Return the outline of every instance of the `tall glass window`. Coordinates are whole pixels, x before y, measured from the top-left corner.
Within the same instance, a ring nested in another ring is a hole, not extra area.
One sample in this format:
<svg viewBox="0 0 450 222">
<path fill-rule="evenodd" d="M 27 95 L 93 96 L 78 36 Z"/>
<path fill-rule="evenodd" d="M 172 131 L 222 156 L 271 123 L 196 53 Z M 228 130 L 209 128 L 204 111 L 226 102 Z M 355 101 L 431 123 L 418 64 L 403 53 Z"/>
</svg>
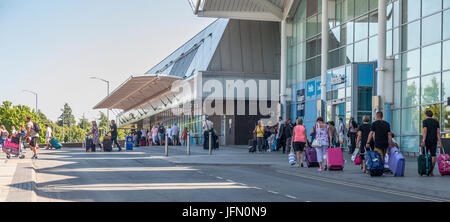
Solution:
<svg viewBox="0 0 450 222">
<path fill-rule="evenodd" d="M 434 72 L 437 72 L 441 70 L 441 44 L 439 43 L 433 45 L 422 48 L 422 66 L 421 64 L 422 70 L 422 75 Z"/>
<path fill-rule="evenodd" d="M 425 45 L 436 42 L 441 40 L 441 28 L 438 27 L 441 27 L 441 14 L 439 13 L 434 15 L 433 15 L 423 19 L 422 22 L 422 45 Z"/>
<path fill-rule="evenodd" d="M 346 48 L 346 52 L 345 55 L 346 53 L 345 62 L 346 64 L 354 62 L 353 44 L 352 45 L 348 45 Z"/>
<path fill-rule="evenodd" d="M 450 81 L 450 71 L 442 73 L 442 100 L 445 101 L 449 96 L 450 98 L 450 85 L 448 84 Z"/>
<path fill-rule="evenodd" d="M 372 36 L 377 34 L 378 32 L 378 11 L 373 11 L 375 12 L 370 13 L 369 20 L 369 36 Z"/>
<path fill-rule="evenodd" d="M 317 13 L 318 9 L 318 1 L 316 0 L 307 0 L 307 17 L 309 17 Z"/>
<path fill-rule="evenodd" d="M 407 50 L 416 48 L 420 46 L 420 34 L 419 36 L 420 30 L 420 21 L 417 21 L 403 26 L 402 29 L 402 51 L 406 51 Z"/>
<path fill-rule="evenodd" d="M 358 50 L 355 50 L 354 58 L 355 62 L 367 62 L 368 58 L 368 40 L 366 39 L 367 40 L 363 40 L 357 43 L 355 43 L 355 48 Z"/>
<path fill-rule="evenodd" d="M 368 0 L 359 0 L 355 1 L 355 17 L 357 17 L 364 14 L 368 12 L 369 4 Z"/>
<path fill-rule="evenodd" d="M 443 4 L 444 8 L 443 6 L 444 9 L 449 8 L 450 8 L 450 0 L 443 0 Z"/>
<path fill-rule="evenodd" d="M 438 74 L 432 75 L 430 76 L 422 77 L 422 83 L 421 81 L 422 89 L 422 100 L 421 104 L 427 104 L 436 103 L 440 102 L 440 94 L 441 96 L 440 89 L 440 81 L 441 83 L 440 73 Z"/>
<path fill-rule="evenodd" d="M 407 107 L 417 105 L 419 104 L 420 86 L 420 81 L 417 77 L 416 79 L 412 79 L 405 81 L 402 82 L 402 105 L 403 107 Z"/>
<path fill-rule="evenodd" d="M 341 37 L 341 45 L 345 45 L 353 42 L 353 22 L 349 22 L 341 26 L 341 33 L 340 31 Z"/>
<path fill-rule="evenodd" d="M 392 28 L 393 28 L 393 17 L 394 19 L 393 12 L 393 3 L 391 3 L 387 5 L 386 10 L 387 19 L 385 20 L 387 21 L 386 24 L 386 29 L 388 30 Z"/>
<path fill-rule="evenodd" d="M 307 38 L 309 38 L 317 34 L 318 34 L 318 24 L 317 15 L 312 17 L 306 20 L 306 30 Z"/>
<path fill-rule="evenodd" d="M 443 12 L 443 39 L 450 39 L 450 9 Z"/>
<path fill-rule="evenodd" d="M 443 70 L 447 70 L 450 69 L 450 40 L 443 42 Z"/>
<path fill-rule="evenodd" d="M 375 61 L 377 60 L 378 50 L 378 40 L 377 36 L 374 36 L 369 39 L 369 61 Z"/>
<path fill-rule="evenodd" d="M 441 4 L 442 0 L 422 0 L 422 16 L 425 16 L 438 11 L 441 10 Z M 420 5 L 419 1 L 418 4 Z"/>
<path fill-rule="evenodd" d="M 420 50 L 418 49 L 402 54 L 402 77 L 403 79 L 407 79 L 418 76 L 420 72 Z"/>
<path fill-rule="evenodd" d="M 368 34 L 368 16 L 364 16 L 355 20 L 355 41 L 362 40 L 360 39 L 367 38 Z"/>
<path fill-rule="evenodd" d="M 420 16 L 420 2 L 417 0 L 403 0 L 402 9 L 403 17 L 402 19 L 403 23 L 406 23 L 414 20 L 419 18 Z"/>
<path fill-rule="evenodd" d="M 414 108 L 402 109 L 402 134 L 405 135 L 414 135 L 419 133 L 420 117 L 419 107 L 415 107 Z M 418 145 L 417 143 L 416 146 Z"/>
<path fill-rule="evenodd" d="M 342 3 L 342 8 L 343 22 L 345 22 L 349 20 L 354 18 L 354 1 L 356 0 L 343 0 Z"/>
</svg>

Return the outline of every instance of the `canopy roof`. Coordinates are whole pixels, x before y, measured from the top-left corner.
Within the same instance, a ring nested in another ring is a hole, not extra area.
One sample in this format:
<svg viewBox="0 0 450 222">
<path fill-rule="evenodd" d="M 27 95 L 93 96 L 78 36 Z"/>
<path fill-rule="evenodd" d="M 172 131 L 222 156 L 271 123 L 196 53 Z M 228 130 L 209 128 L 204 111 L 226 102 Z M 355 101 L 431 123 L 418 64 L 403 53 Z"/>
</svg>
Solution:
<svg viewBox="0 0 450 222">
<path fill-rule="evenodd" d="M 132 76 L 116 89 L 107 97 L 95 106 L 94 109 L 121 109 L 125 111 L 138 107 L 163 92 L 169 90 L 174 82 L 181 79 L 181 77 L 173 76 L 143 75 L 145 76 L 138 76 L 134 77 Z"/>
</svg>

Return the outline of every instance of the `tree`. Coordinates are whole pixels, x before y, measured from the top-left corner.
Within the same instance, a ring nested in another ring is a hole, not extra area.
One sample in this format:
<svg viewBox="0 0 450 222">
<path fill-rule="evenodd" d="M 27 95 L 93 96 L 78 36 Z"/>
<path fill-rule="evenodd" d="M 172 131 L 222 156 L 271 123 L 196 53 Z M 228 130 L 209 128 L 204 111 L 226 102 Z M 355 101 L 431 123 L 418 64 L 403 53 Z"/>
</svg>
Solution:
<svg viewBox="0 0 450 222">
<path fill-rule="evenodd" d="M 100 117 L 98 125 L 99 130 L 102 135 L 105 135 L 107 132 L 108 127 L 109 129 L 108 125 L 109 127 L 109 122 L 107 117 L 104 113 L 100 111 Z"/>
<path fill-rule="evenodd" d="M 423 91 L 423 99 L 422 104 L 436 103 L 440 101 L 439 85 L 441 84 L 437 81 L 436 77 L 433 77 L 431 81 L 431 85 L 426 86 Z"/>
<path fill-rule="evenodd" d="M 80 118 L 77 126 L 80 128 L 85 130 L 86 131 L 90 131 L 92 128 L 92 123 L 86 118 Z"/>
<path fill-rule="evenodd" d="M 64 107 L 65 108 L 61 109 L 62 113 L 58 119 L 57 125 L 58 124 L 59 126 L 63 126 L 63 122 L 64 120 L 64 125 L 72 126 L 76 124 L 75 118 L 73 114 L 72 115 L 72 110 L 68 103 L 65 103 Z"/>
</svg>

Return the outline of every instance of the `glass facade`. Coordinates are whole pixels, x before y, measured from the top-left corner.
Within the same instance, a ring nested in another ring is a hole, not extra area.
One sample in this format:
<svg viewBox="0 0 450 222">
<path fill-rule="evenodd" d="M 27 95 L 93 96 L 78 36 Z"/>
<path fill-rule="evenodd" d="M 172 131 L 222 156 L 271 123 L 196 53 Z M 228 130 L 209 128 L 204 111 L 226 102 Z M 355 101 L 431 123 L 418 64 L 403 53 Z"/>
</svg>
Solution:
<svg viewBox="0 0 450 222">
<path fill-rule="evenodd" d="M 386 0 L 387 17 L 386 30 L 386 58 L 394 60 L 394 103 L 390 107 L 392 112 L 391 127 L 404 151 L 418 152 L 419 143 L 422 130 L 421 123 L 426 109 L 431 109 L 441 124 L 441 130 L 443 134 L 450 134 L 450 109 L 447 105 L 447 98 L 450 94 L 450 0 Z M 336 0 L 330 2 L 328 10 L 332 16 L 328 19 L 329 29 L 329 35 L 328 70 L 335 70 L 353 63 L 376 62 L 378 50 L 378 17 L 377 0 Z M 321 45 L 321 0 L 310 0 L 301 2 L 292 21 L 293 33 L 288 42 L 288 87 L 293 88 L 314 79 L 320 79 Z M 358 88 L 358 108 L 366 108 L 370 105 L 365 104 L 372 95 L 371 91 L 366 88 Z M 348 99 L 349 90 L 343 88 L 327 92 L 327 98 Z M 327 116 L 340 111 L 335 109 L 331 104 L 327 104 Z M 350 102 L 346 102 L 345 107 L 350 106 Z"/>
</svg>

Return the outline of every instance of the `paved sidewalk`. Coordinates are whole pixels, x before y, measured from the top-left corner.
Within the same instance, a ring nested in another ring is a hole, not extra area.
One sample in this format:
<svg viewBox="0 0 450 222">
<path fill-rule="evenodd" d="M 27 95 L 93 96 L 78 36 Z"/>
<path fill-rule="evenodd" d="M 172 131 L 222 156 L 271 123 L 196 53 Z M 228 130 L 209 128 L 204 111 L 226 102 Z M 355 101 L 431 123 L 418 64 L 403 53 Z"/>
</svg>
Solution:
<svg viewBox="0 0 450 222">
<path fill-rule="evenodd" d="M 31 158 L 30 160 L 32 154 L 27 154 L 25 158 L 26 159 L 22 159 L 11 157 L 11 159 L 7 159 L 5 153 L 1 152 L 0 157 L 0 202 L 32 202 L 36 201 L 35 184 L 35 172 Z"/>
<path fill-rule="evenodd" d="M 316 168 L 299 168 L 293 167 L 288 164 L 288 154 L 283 154 L 281 151 L 250 154 L 248 152 L 247 146 L 227 146 L 213 151 L 213 155 L 208 156 L 208 150 L 204 150 L 199 146 L 191 147 L 191 155 L 187 157 L 185 147 L 169 147 L 169 157 L 161 157 L 178 165 L 182 165 L 241 166 L 254 166 L 269 167 L 281 173 L 285 174 L 292 175 L 294 180 L 296 176 L 309 176 L 321 178 L 325 178 L 335 181 L 341 181 L 349 183 L 384 189 L 410 192 L 440 198 L 446 201 L 450 201 L 450 189 L 448 189 L 450 181 L 450 176 L 440 176 L 436 165 L 433 177 L 423 176 L 418 175 L 416 158 L 412 157 L 405 157 L 406 164 L 404 177 L 394 177 L 391 173 L 380 177 L 371 177 L 367 174 L 363 174 L 359 166 L 354 165 L 351 159 L 351 155 L 344 153 L 344 158 L 346 162 L 343 171 L 326 171 L 318 172 Z M 161 147 L 147 147 L 153 155 L 164 155 L 164 149 Z"/>
</svg>

